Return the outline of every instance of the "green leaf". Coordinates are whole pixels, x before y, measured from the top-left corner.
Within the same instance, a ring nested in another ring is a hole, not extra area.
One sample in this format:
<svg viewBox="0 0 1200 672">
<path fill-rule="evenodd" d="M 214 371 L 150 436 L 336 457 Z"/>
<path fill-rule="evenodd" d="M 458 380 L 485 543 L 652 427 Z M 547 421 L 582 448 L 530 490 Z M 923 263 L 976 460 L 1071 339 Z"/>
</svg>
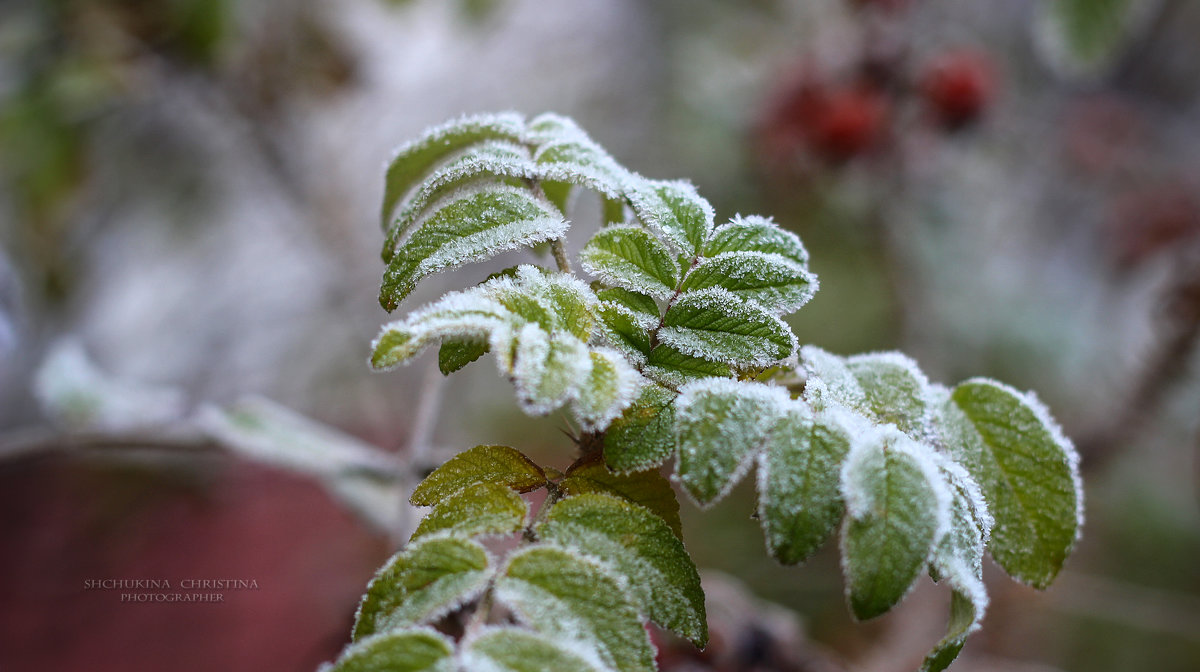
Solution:
<svg viewBox="0 0 1200 672">
<path fill-rule="evenodd" d="M 732 373 L 729 365 L 688 355 L 673 347 L 665 344 L 659 344 L 647 355 L 645 369 L 647 375 L 662 383 L 674 386 L 680 386 L 691 380 L 713 377 L 731 377 Z"/>
<path fill-rule="evenodd" d="M 848 600 L 854 617 L 864 620 L 876 617 L 888 611 L 906 595 L 929 560 L 936 544 L 947 525 L 949 493 L 927 454 L 929 450 L 895 430 L 884 429 L 853 447 L 842 471 L 843 496 L 848 510 L 842 536 L 843 569 L 846 575 Z"/>
<path fill-rule="evenodd" d="M 604 348 L 591 348 L 591 368 L 587 378 L 581 385 L 573 407 L 575 417 L 584 431 L 600 431 L 607 427 L 633 400 L 641 387 L 642 379 L 619 352 Z"/>
<path fill-rule="evenodd" d="M 789 231 L 782 229 L 769 219 L 759 216 L 736 217 L 729 223 L 717 228 L 704 250 L 704 256 L 713 257 L 726 252 L 756 252 L 779 255 L 802 267 L 807 267 L 809 256 L 799 237 Z"/>
<path fill-rule="evenodd" d="M 651 350 L 651 336 L 648 330 L 642 326 L 637 315 L 625 306 L 614 302 L 601 302 L 597 310 L 600 319 L 605 340 L 635 362 L 642 362 Z"/>
<path fill-rule="evenodd" d="M 707 507 L 724 497 L 752 465 L 753 459 L 771 437 L 771 428 L 786 411 L 791 401 L 785 389 L 754 383 L 744 383 L 727 379 L 713 378 L 690 383 L 682 388 L 676 406 L 676 427 L 679 456 L 677 467 L 678 479 L 686 492 L 702 507 Z"/>
<path fill-rule="evenodd" d="M 508 344 L 503 338 L 493 339 L 498 335 L 511 335 L 511 325 L 520 319 L 504 306 L 485 295 L 486 288 L 482 286 L 465 291 L 448 294 L 438 301 L 410 313 L 405 319 L 385 325 L 372 345 L 371 366 L 386 371 L 410 360 L 431 344 L 445 340 L 470 341 L 487 341 L 490 349 L 497 345 L 502 346 L 497 355 L 502 356 Z"/>
<path fill-rule="evenodd" d="M 661 319 L 659 309 L 653 298 L 649 296 L 618 287 L 612 287 L 599 290 L 595 295 L 602 302 L 618 304 L 626 308 L 634 314 L 638 323 L 646 330 L 653 329 Z"/>
<path fill-rule="evenodd" d="M 758 366 L 767 365 L 791 356 L 796 348 L 795 336 L 787 325 L 778 318 L 756 305 L 745 302 L 726 290 L 718 288 L 684 293 L 667 312 L 664 319 L 664 327 L 657 332 L 660 340 L 690 355 L 737 366 Z"/>
<path fill-rule="evenodd" d="M 481 593 L 491 577 L 488 554 L 482 546 L 471 540 L 445 536 L 432 536 L 415 541 L 381 568 L 370 583 L 356 614 L 353 636 L 355 640 L 402 626 L 433 622 L 450 613 Z"/>
<path fill-rule="evenodd" d="M 607 465 L 619 472 L 636 471 L 659 465 L 675 452 L 675 402 L 677 393 L 659 385 L 651 383 L 643 386 L 637 399 L 610 424 L 604 434 L 604 454 Z"/>
<path fill-rule="evenodd" d="M 664 520 L 642 507 L 621 498 L 599 493 L 578 495 L 560 501 L 552 508 L 546 520 L 538 529 L 539 537 L 576 549 L 610 564 L 619 574 L 624 576 L 639 607 L 652 621 L 688 639 L 702 649 L 708 640 L 703 593 L 698 573 L 682 544 Z"/>
<path fill-rule="evenodd" d="M 924 660 L 921 668 L 921 672 L 940 672 L 948 667 L 957 657 L 964 645 L 968 634 L 978 627 L 979 620 L 982 615 L 976 603 L 969 594 L 955 590 L 952 594 L 947 636 L 940 641 Z"/>
<path fill-rule="evenodd" d="M 488 258 L 507 250 L 551 240 L 563 236 L 569 227 L 552 205 L 538 200 L 526 190 L 504 185 L 487 185 L 462 190 L 441 200 L 431 208 L 432 214 L 415 224 L 411 235 L 400 246 L 387 266 L 380 295 L 380 304 L 390 312 L 415 288 L 418 281 L 430 274 Z"/>
<path fill-rule="evenodd" d="M 824 543 L 836 528 L 844 513 L 839 472 L 852 443 L 850 433 L 831 411 L 812 414 L 805 403 L 790 404 L 787 412 L 772 429 L 772 439 L 761 456 L 758 474 L 759 516 L 770 555 L 783 564 L 794 564 L 804 561 Z"/>
<path fill-rule="evenodd" d="M 454 672 L 453 643 L 435 630 L 424 628 L 414 628 L 383 633 L 365 638 L 347 647 L 333 666 L 323 665 L 320 672 Z"/>
<path fill-rule="evenodd" d="M 536 325 L 528 324 L 517 334 L 517 355 L 513 374 L 518 393 L 518 400 L 524 412 L 531 415 L 544 415 L 560 407 L 578 395 L 580 384 L 587 379 L 591 371 L 592 363 L 589 350 L 584 342 L 567 333 L 548 334 Z"/>
<path fill-rule="evenodd" d="M 488 140 L 505 140 L 520 143 L 524 129 L 524 119 L 514 112 L 496 115 L 482 115 L 465 117 L 428 130 L 418 139 L 401 147 L 389 164 L 385 178 L 385 189 L 382 208 L 382 224 L 386 229 L 396 205 L 434 164 L 443 158 L 470 145 Z"/>
<path fill-rule="evenodd" d="M 653 672 L 655 668 L 653 648 L 636 609 L 624 588 L 610 572 L 595 562 L 562 548 L 536 544 L 511 555 L 507 568 L 495 581 L 495 595 L 500 602 L 512 608 L 520 620 L 536 631 L 567 640 L 575 640 L 594 649 L 606 666 L 621 672 Z"/>
<path fill-rule="evenodd" d="M 394 254 L 397 244 L 432 203 L 455 190 L 488 177 L 520 186 L 519 178 L 531 177 L 535 171 L 529 150 L 521 145 L 502 141 L 489 141 L 469 148 L 435 171 L 424 180 L 413 194 L 405 198 L 398 214 L 388 229 L 382 255 L 384 262 L 389 262 Z"/>
<path fill-rule="evenodd" d="M 538 165 L 540 177 L 544 180 L 581 186 L 598 192 L 609 200 L 623 198 L 624 186 L 629 173 L 622 167 L 569 118 L 551 114 L 543 114 L 532 120 L 529 125 L 530 138 L 539 144 L 534 160 Z"/>
<path fill-rule="evenodd" d="M 941 672 L 957 657 L 970 633 L 978 629 L 987 607 L 988 599 L 982 576 L 982 564 L 985 542 L 992 525 L 992 520 L 979 487 L 964 469 L 947 458 L 942 458 L 939 469 L 952 493 L 949 528 L 940 541 L 931 561 L 931 574 L 936 580 L 948 583 L 952 590 L 951 607 L 947 634 L 926 657 L 922 668 L 922 672 Z"/>
<path fill-rule="evenodd" d="M 681 287 L 685 291 L 695 291 L 713 287 L 721 287 L 746 300 L 755 302 L 763 308 L 775 314 L 791 312 L 801 307 L 811 299 L 817 288 L 817 278 L 804 267 L 780 255 L 751 251 L 734 251 L 703 259 L 690 272 Z"/>
<path fill-rule="evenodd" d="M 578 339 L 586 342 L 590 339 L 593 326 L 596 322 L 595 311 L 598 302 L 589 287 L 573 276 L 563 273 L 538 269 L 540 273 L 535 282 L 526 283 L 529 292 L 542 299 L 551 311 L 551 330 L 563 330 Z"/>
<path fill-rule="evenodd" d="M 488 352 L 489 348 L 487 341 L 457 340 L 449 340 L 442 343 L 438 355 L 438 363 L 439 369 L 444 375 L 448 375 L 461 369 L 472 362 L 478 359 Z"/>
<path fill-rule="evenodd" d="M 979 484 L 996 522 L 989 547 L 996 562 L 1017 580 L 1044 589 L 1053 581 L 1079 537 L 1083 512 L 1082 491 L 1078 470 L 1078 454 L 1037 398 L 988 379 L 971 379 L 957 386 L 943 408 L 944 442 L 948 450 Z"/>
<path fill-rule="evenodd" d="M 587 659 L 594 658 L 593 652 L 586 650 L 572 650 L 563 645 L 557 639 L 515 627 L 485 627 L 479 635 L 469 640 L 464 646 L 463 657 L 465 670 L 494 670 L 498 672 L 606 672 L 606 667 L 598 661 L 592 662 Z"/>
<path fill-rule="evenodd" d="M 857 378 L 847 365 L 845 359 L 814 346 L 807 345 L 800 349 L 800 363 L 806 375 L 804 397 L 814 409 L 823 409 L 830 405 L 839 405 L 856 410 L 862 410 L 867 407 L 866 394 Z"/>
<path fill-rule="evenodd" d="M 613 471 L 602 460 L 583 463 L 568 471 L 567 476 L 559 485 L 563 493 L 568 496 L 590 493 L 602 493 L 616 496 L 643 507 L 663 519 L 676 536 L 682 538 L 682 527 L 679 511 L 679 503 L 669 482 L 656 468 L 622 473 Z"/>
<path fill-rule="evenodd" d="M 699 195 L 691 184 L 685 181 L 655 181 L 630 177 L 626 194 L 636 217 L 644 224 L 664 237 L 675 249 L 691 258 L 697 255 L 712 233 L 714 215 L 711 205 Z"/>
<path fill-rule="evenodd" d="M 515 492 L 505 485 L 486 482 L 472 485 L 442 500 L 420 523 L 412 536 L 413 540 L 443 531 L 467 537 L 474 537 L 482 535 L 502 535 L 514 533 L 524 526 L 528 508 L 526 502 Z"/>
<path fill-rule="evenodd" d="M 443 464 L 428 476 L 413 492 L 409 502 L 416 506 L 434 506 L 454 494 L 479 483 L 501 484 L 518 492 L 528 492 L 545 486 L 547 481 L 544 471 L 519 451 L 507 446 L 491 445 L 479 445 L 457 455 Z"/>
<path fill-rule="evenodd" d="M 627 225 L 616 225 L 603 228 L 589 241 L 580 254 L 580 260 L 584 270 L 608 284 L 664 300 L 671 296 L 679 282 L 679 270 L 671 254 L 663 244 L 645 229 Z"/>
<path fill-rule="evenodd" d="M 847 368 L 860 385 L 864 395 L 863 403 L 857 408 L 878 423 L 892 423 L 915 440 L 922 440 L 931 433 L 931 413 L 930 386 L 928 380 L 913 361 L 901 353 L 889 352 L 855 356 L 846 360 Z"/>
</svg>

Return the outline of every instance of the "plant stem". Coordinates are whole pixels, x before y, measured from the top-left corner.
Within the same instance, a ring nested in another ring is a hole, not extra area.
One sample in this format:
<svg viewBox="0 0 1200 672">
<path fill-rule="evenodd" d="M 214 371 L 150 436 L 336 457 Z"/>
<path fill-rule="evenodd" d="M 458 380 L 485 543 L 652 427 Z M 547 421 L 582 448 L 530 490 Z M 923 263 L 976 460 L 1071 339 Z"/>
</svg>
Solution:
<svg viewBox="0 0 1200 672">
<path fill-rule="evenodd" d="M 569 274 L 573 273 L 570 263 L 565 251 L 562 238 L 557 238 L 551 241 L 550 246 L 558 268 L 561 272 Z"/>
</svg>

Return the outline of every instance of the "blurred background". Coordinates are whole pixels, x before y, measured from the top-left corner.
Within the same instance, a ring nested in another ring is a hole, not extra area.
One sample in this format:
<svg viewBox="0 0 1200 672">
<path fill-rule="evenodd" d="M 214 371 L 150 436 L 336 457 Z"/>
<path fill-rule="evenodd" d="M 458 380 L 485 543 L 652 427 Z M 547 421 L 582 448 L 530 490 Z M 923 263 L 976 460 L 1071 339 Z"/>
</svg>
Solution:
<svg viewBox="0 0 1200 672">
<path fill-rule="evenodd" d="M 310 670 L 342 648 L 363 586 L 394 546 L 383 530 L 405 525 L 399 490 L 371 477 L 398 459 L 430 464 L 477 443 L 510 443 L 562 467 L 569 461 L 559 419 L 526 420 L 488 365 L 440 383 L 431 356 L 395 374 L 372 375 L 365 363 L 369 343 L 388 316 L 378 307 L 381 171 L 394 148 L 429 125 L 463 113 L 506 110 L 570 114 L 623 164 L 654 178 L 690 177 L 724 220 L 739 212 L 769 214 L 806 241 L 822 290 L 790 321 L 801 340 L 841 353 L 901 348 L 938 382 L 985 374 L 1040 394 L 1082 452 L 1088 514 L 1083 540 L 1056 585 L 1040 594 L 987 570 L 994 604 L 954 670 L 1200 670 L 1200 383 L 1195 354 L 1200 313 L 1200 5 L 1184 0 L 574 0 L 345 0 L 10 0 L 0 5 L 0 552 L 0 670 Z M 944 628 L 948 591 L 925 582 L 894 614 L 863 625 L 849 621 L 834 547 L 800 568 L 776 568 L 764 553 L 747 486 L 709 513 L 684 507 L 687 546 L 712 574 L 724 624 L 705 655 L 660 640 L 664 667 L 675 670 L 913 670 Z M 117 592 L 84 589 L 88 579 L 256 579 L 258 589 L 228 592 L 222 604 L 123 604 Z M 404 310 L 483 278 L 493 267 L 481 264 L 424 285 Z M 580 208 L 574 244 L 599 220 Z M 442 395 L 441 419 L 421 400 Z"/>
</svg>

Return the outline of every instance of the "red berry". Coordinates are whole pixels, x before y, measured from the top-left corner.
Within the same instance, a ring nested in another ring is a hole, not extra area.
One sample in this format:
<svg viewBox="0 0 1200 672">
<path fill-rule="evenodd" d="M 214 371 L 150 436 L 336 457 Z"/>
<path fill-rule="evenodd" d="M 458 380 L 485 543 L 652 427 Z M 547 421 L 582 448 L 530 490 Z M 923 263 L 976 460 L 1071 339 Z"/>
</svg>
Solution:
<svg viewBox="0 0 1200 672">
<path fill-rule="evenodd" d="M 976 51 L 958 50 L 943 53 L 928 64 L 921 79 L 921 92 L 936 120 L 945 128 L 957 129 L 977 120 L 991 102 L 995 92 L 995 78 L 991 61 L 986 55 Z"/>
<path fill-rule="evenodd" d="M 809 140 L 814 151 L 825 159 L 837 162 L 844 161 L 864 153 L 876 147 L 883 137 L 889 110 L 888 100 L 876 88 L 858 85 L 830 91 L 821 102 L 809 129 Z"/>
</svg>

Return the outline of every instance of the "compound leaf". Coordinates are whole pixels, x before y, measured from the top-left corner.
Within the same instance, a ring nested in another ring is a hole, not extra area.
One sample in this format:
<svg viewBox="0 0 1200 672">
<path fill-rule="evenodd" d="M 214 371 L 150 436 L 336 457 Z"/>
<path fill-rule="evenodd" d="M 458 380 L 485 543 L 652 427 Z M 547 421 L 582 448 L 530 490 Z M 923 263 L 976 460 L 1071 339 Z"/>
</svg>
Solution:
<svg viewBox="0 0 1200 672">
<path fill-rule="evenodd" d="M 690 640 L 698 647 L 704 647 L 708 638 L 703 593 L 697 571 L 682 544 L 665 521 L 645 508 L 608 494 L 588 493 L 567 498 L 555 504 L 546 520 L 537 530 L 540 537 L 574 548 L 608 563 L 625 578 L 639 608 L 654 622 Z"/>
<path fill-rule="evenodd" d="M 759 516 L 769 553 L 782 564 L 794 564 L 806 560 L 835 530 L 844 512 L 839 472 L 851 445 L 851 434 L 829 410 L 813 414 L 806 404 L 797 402 L 790 405 L 772 431 L 772 439 L 760 457 L 758 476 Z"/>
<path fill-rule="evenodd" d="M 414 506 L 434 506 L 456 493 L 477 484 L 484 483 L 499 484 L 523 493 L 545 486 L 547 481 L 545 472 L 522 453 L 508 446 L 492 445 L 478 445 L 455 456 L 440 466 L 418 485 L 409 500 Z"/>
<path fill-rule="evenodd" d="M 843 569 L 846 575 L 848 602 L 855 617 L 864 620 L 876 617 L 888 611 L 906 595 L 929 560 L 937 542 L 947 525 L 949 493 L 927 454 L 928 450 L 894 429 L 885 428 L 853 447 L 842 470 L 842 484 L 847 513 L 842 536 Z"/>
<path fill-rule="evenodd" d="M 377 572 L 357 610 L 353 636 L 356 641 L 373 634 L 402 626 L 433 622 L 458 608 L 476 596 L 483 590 L 491 576 L 488 554 L 482 546 L 471 540 L 446 536 L 432 536 L 415 541 L 395 556 Z"/>
<path fill-rule="evenodd" d="M 620 672 L 651 672 L 655 669 L 653 648 L 636 610 L 623 585 L 604 567 L 569 550 L 549 545 L 535 545 L 516 552 L 511 556 L 504 572 L 495 581 L 495 594 L 498 600 L 512 608 L 521 621 L 540 632 L 594 649 L 606 666 Z"/>
<path fill-rule="evenodd" d="M 489 482 L 484 482 L 468 486 L 438 503 L 428 515 L 423 518 L 412 536 L 413 540 L 443 531 L 466 537 L 512 534 L 524 526 L 529 506 L 515 491 L 505 485 Z"/>
<path fill-rule="evenodd" d="M 963 465 L 980 486 L 996 521 L 989 547 L 996 562 L 1014 578 L 1041 589 L 1053 581 L 1078 538 L 1082 524 L 1082 488 L 1079 480 L 1077 452 L 1036 398 L 987 379 L 971 379 L 955 387 L 943 409 L 944 443 L 957 462 Z"/>
<path fill-rule="evenodd" d="M 544 415 L 560 407 L 578 395 L 580 385 L 591 373 L 592 359 L 585 343 L 571 335 L 563 332 L 548 334 L 535 324 L 527 324 L 517 333 L 517 353 L 513 374 L 520 405 L 525 412 L 532 415 Z"/>
<path fill-rule="evenodd" d="M 712 288 L 704 290 L 684 293 L 666 313 L 663 328 L 658 331 L 658 339 L 689 355 L 738 366 L 760 366 L 767 365 L 791 356 L 796 348 L 795 336 L 782 320 L 755 304 L 743 301 L 727 290 L 720 288 Z"/>
<path fill-rule="evenodd" d="M 663 244 L 644 228 L 627 225 L 616 225 L 603 228 L 589 241 L 580 254 L 580 260 L 584 270 L 608 284 L 664 300 L 671 296 L 679 282 L 679 271 L 673 256 Z"/>
<path fill-rule="evenodd" d="M 453 672 L 455 668 L 453 658 L 453 645 L 451 641 L 436 631 L 426 628 L 411 628 L 383 633 L 367 637 L 347 647 L 333 665 L 322 665 L 320 672 Z"/>
<path fill-rule="evenodd" d="M 753 463 L 753 459 L 770 438 L 772 426 L 786 411 L 791 401 L 785 389 L 753 383 L 744 383 L 727 379 L 711 378 L 690 383 L 682 388 L 676 406 L 676 428 L 679 451 L 677 478 L 687 493 L 702 507 L 707 507 L 725 496 Z"/>
</svg>

